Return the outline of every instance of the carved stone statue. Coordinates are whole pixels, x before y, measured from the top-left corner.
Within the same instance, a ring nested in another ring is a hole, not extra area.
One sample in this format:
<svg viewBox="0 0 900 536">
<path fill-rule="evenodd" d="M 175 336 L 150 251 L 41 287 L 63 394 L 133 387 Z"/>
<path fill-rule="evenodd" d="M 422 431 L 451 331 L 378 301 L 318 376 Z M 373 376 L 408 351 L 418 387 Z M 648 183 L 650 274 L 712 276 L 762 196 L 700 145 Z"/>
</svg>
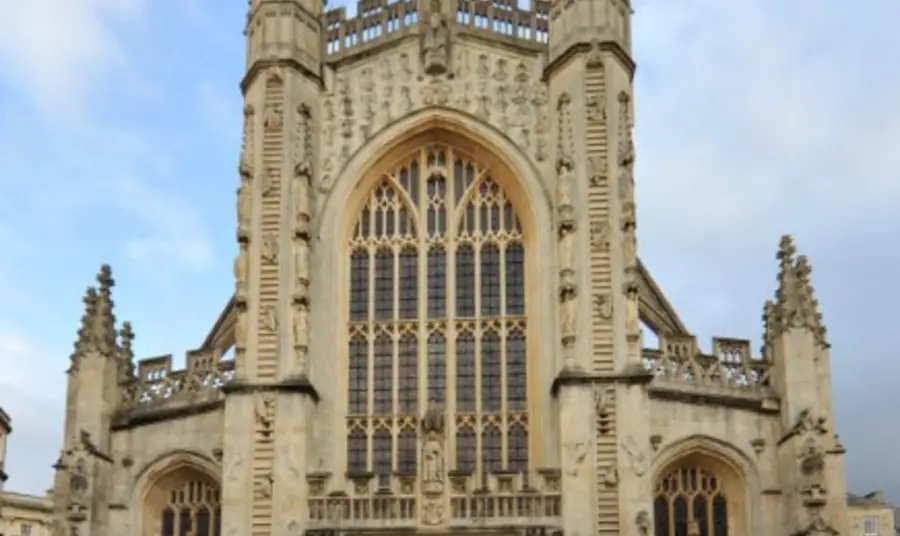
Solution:
<svg viewBox="0 0 900 536">
<path fill-rule="evenodd" d="M 308 253 L 309 249 L 307 244 L 303 241 L 299 241 L 294 250 L 294 261 L 295 277 L 298 281 L 298 285 L 306 285 L 309 280 L 309 258 Z"/>
<path fill-rule="evenodd" d="M 445 489 L 443 485 L 445 472 L 443 436 L 445 424 L 443 411 L 437 406 L 435 402 L 431 400 L 421 422 L 424 438 L 422 448 L 422 468 L 421 473 L 423 492 L 429 495 L 440 494 Z"/>
<path fill-rule="evenodd" d="M 234 273 L 236 289 L 236 298 L 238 302 L 242 303 L 246 302 L 247 294 L 247 287 L 248 267 L 249 259 L 246 246 L 242 244 L 239 248 L 239 252 L 234 261 Z"/>
<path fill-rule="evenodd" d="M 557 209 L 560 220 L 561 229 L 566 228 L 571 228 L 574 224 L 574 210 L 572 197 L 574 184 L 574 173 L 572 161 L 566 157 L 560 157 L 557 163 L 557 176 L 556 193 Z"/>
<path fill-rule="evenodd" d="M 432 0 L 428 25 L 424 32 L 422 42 L 422 57 L 425 74 L 436 75 L 447 73 L 449 65 L 449 29 L 447 23 L 441 11 L 441 2 L 437 0 Z"/>
<path fill-rule="evenodd" d="M 248 238 L 251 224 L 252 206 L 252 196 L 251 183 L 248 177 L 242 177 L 240 185 L 237 191 L 237 206 L 238 228 L 239 238 L 244 239 Z"/>
<path fill-rule="evenodd" d="M 277 310 L 272 306 L 267 306 L 262 308 L 260 315 L 260 329 L 265 332 L 274 333 L 278 331 L 278 317 Z"/>
<path fill-rule="evenodd" d="M 436 433 L 429 433 L 426 437 L 423 446 L 423 459 L 422 480 L 424 484 L 443 483 L 444 468 L 443 449 Z"/>
<path fill-rule="evenodd" d="M 267 233 L 263 239 L 261 255 L 262 260 L 265 264 L 272 265 L 277 263 L 278 255 L 278 243 L 276 235 L 273 233 Z"/>
<path fill-rule="evenodd" d="M 235 339 L 235 346 L 237 350 L 243 351 L 246 347 L 248 333 L 247 314 L 245 307 L 238 307 L 236 316 Z"/>
</svg>

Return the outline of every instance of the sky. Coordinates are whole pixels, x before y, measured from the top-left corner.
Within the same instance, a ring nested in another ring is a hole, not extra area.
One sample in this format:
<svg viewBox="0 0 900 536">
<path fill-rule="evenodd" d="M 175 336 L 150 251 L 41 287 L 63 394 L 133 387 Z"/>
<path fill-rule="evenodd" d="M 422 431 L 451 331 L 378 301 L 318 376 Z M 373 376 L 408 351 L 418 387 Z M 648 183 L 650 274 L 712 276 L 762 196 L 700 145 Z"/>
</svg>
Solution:
<svg viewBox="0 0 900 536">
<path fill-rule="evenodd" d="M 846 448 L 849 489 L 860 493 L 882 488 L 892 501 L 900 501 L 900 466 L 892 458 L 900 437 L 900 422 L 893 411 L 900 406 L 900 354 L 893 345 L 900 288 L 893 278 L 900 267 L 900 198 L 900 34 L 888 21 L 900 20 L 900 2 L 871 0 L 865 4 L 803 0 L 635 0 L 637 187 L 640 255 L 706 350 L 713 335 L 749 338 L 759 348 L 762 303 L 774 293 L 779 235 L 791 232 L 814 267 L 813 279 L 830 334 L 837 429 Z M 82 309 L 81 298 L 102 263 L 113 265 L 117 317 L 133 322 L 138 356 L 178 355 L 199 345 L 233 289 L 236 168 L 242 108 L 239 85 L 245 48 L 241 34 L 245 0 L 32 0 L 6 4 L 0 44 L 0 212 L 0 404 L 14 419 L 9 448 L 7 489 L 40 494 L 49 486 L 61 443 L 65 372 Z"/>
</svg>

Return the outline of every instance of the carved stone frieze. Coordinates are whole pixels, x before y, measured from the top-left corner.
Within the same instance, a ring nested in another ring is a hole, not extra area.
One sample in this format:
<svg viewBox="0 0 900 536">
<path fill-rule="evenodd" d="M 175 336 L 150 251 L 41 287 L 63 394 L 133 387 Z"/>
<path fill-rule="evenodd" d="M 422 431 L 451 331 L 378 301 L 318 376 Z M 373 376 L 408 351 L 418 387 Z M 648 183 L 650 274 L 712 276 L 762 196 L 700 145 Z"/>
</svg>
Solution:
<svg viewBox="0 0 900 536">
<path fill-rule="evenodd" d="M 591 246 L 594 251 L 599 252 L 605 252 L 609 250 L 610 231 L 610 227 L 608 223 L 600 220 L 595 220 L 591 222 L 590 232 Z"/>
<path fill-rule="evenodd" d="M 618 485 L 619 479 L 618 470 L 614 462 L 601 470 L 600 483 L 607 488 L 614 488 Z"/>
<path fill-rule="evenodd" d="M 594 296 L 594 311 L 598 318 L 604 321 L 611 321 L 613 314 L 613 300 L 611 295 L 607 294 L 598 294 Z"/>
<path fill-rule="evenodd" d="M 637 515 L 635 519 L 635 528 L 640 536 L 649 536 L 651 529 L 651 518 L 649 512 L 645 510 L 641 510 Z"/>
<path fill-rule="evenodd" d="M 569 442 L 563 445 L 565 456 L 564 466 L 563 468 L 566 473 L 572 476 L 577 476 L 586 459 L 592 442 L 586 440 Z"/>
<path fill-rule="evenodd" d="M 628 457 L 635 475 L 640 477 L 644 475 L 648 468 L 648 461 L 646 455 L 632 436 L 627 436 L 621 441 L 621 445 Z"/>
<path fill-rule="evenodd" d="M 436 18 L 434 28 L 423 33 L 420 49 L 424 76 L 416 76 L 410 56 L 416 50 L 408 48 L 347 69 L 336 76 L 333 91 L 324 97 L 321 129 L 322 149 L 319 156 L 320 173 L 315 182 L 317 189 L 328 191 L 348 160 L 367 140 L 398 119 L 420 109 L 430 107 L 446 107 L 476 116 L 502 131 L 536 162 L 547 162 L 551 135 L 549 101 L 546 85 L 540 80 L 538 63 L 458 44 L 451 51 L 448 37 L 444 46 L 444 27 Z"/>
<path fill-rule="evenodd" d="M 262 435 L 270 435 L 274 423 L 275 413 L 275 398 L 269 393 L 262 393 L 257 396 L 254 410 L 257 429 Z"/>
<path fill-rule="evenodd" d="M 261 308 L 260 315 L 260 321 L 259 326 L 261 331 L 272 333 L 276 333 L 279 325 L 276 307 L 267 305 Z"/>
<path fill-rule="evenodd" d="M 273 265 L 277 264 L 278 260 L 278 253 L 279 249 L 278 242 L 278 237 L 272 232 L 266 234 L 263 238 L 261 249 L 261 259 L 264 264 Z"/>
</svg>

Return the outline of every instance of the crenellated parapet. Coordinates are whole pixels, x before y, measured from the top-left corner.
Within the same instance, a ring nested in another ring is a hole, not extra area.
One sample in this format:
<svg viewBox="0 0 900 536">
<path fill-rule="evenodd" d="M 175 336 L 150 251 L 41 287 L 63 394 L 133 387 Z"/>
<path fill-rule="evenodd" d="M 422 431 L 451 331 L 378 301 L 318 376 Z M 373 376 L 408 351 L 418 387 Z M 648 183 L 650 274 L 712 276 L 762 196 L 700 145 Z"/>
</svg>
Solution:
<svg viewBox="0 0 900 536">
<path fill-rule="evenodd" d="M 434 28 L 432 19 L 427 12 L 432 10 L 421 0 L 362 0 L 357 3 L 356 16 L 348 18 L 344 7 L 329 10 L 324 16 L 323 48 L 325 52 L 324 63 L 333 64 L 351 57 L 371 52 L 403 39 L 410 35 L 425 33 Z M 483 0 L 452 0 L 432 3 L 439 7 L 447 25 L 452 31 L 470 34 L 474 37 L 494 41 L 501 41 L 511 45 L 539 50 L 547 46 L 550 9 L 550 2 L 546 0 L 536 0 L 529 3 L 530 7 L 520 7 L 518 0 L 487 1 Z"/>
<path fill-rule="evenodd" d="M 196 350 L 187 352 L 185 357 L 186 367 L 182 369 L 172 369 L 173 355 L 166 355 L 142 359 L 137 362 L 137 372 L 135 377 L 123 385 L 120 410 L 126 410 L 138 407 L 149 407 L 163 405 L 170 402 L 194 399 L 203 394 L 218 398 L 223 386 L 233 378 L 234 360 L 222 360 L 212 350 Z"/>
<path fill-rule="evenodd" d="M 708 353 L 700 352 L 695 336 L 672 336 L 660 335 L 658 349 L 644 349 L 643 354 L 644 367 L 654 375 L 654 384 L 683 384 L 702 388 L 706 387 L 718 390 L 749 391 L 759 392 L 770 388 L 769 374 L 772 366 L 762 358 L 752 356 L 750 340 L 716 337 L 712 338 L 712 351 Z"/>
</svg>

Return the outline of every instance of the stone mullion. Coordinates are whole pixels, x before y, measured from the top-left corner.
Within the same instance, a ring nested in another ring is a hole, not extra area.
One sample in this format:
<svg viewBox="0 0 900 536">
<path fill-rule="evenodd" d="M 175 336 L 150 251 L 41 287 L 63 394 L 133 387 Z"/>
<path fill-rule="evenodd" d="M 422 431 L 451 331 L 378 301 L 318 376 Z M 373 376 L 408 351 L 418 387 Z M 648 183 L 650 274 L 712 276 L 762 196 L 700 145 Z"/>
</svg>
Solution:
<svg viewBox="0 0 900 536">
<path fill-rule="evenodd" d="M 368 325 L 367 332 L 366 391 L 366 470 L 372 470 L 374 461 L 374 434 L 375 430 L 374 391 L 374 350 L 378 335 L 378 325 L 374 313 L 376 298 L 375 281 L 377 246 L 369 243 L 367 247 L 368 257 L 368 307 L 367 311 Z M 370 210 L 371 204 L 367 203 L 364 217 L 369 218 L 370 230 L 374 228 L 373 215 L 374 211 Z"/>
<path fill-rule="evenodd" d="M 482 303 L 481 298 L 481 256 L 483 241 L 483 236 L 481 232 L 480 211 L 476 203 L 474 212 L 475 216 L 475 237 L 472 243 L 474 262 L 474 324 L 473 329 L 474 345 L 475 413 L 474 428 L 476 443 L 476 481 L 480 482 L 484 473 L 483 460 L 483 448 L 484 444 L 483 437 L 485 428 L 483 420 L 482 395 L 482 343 L 483 331 L 481 312 Z M 479 195 L 477 191 L 473 196 L 473 202 Z"/>
<path fill-rule="evenodd" d="M 400 365 L 399 352 L 401 336 L 399 291 L 400 285 L 400 253 L 403 248 L 402 244 L 393 248 L 393 275 L 392 282 L 393 304 L 392 357 L 391 387 L 392 423 L 391 430 L 392 442 L 391 465 L 393 471 L 398 470 L 398 449 L 400 426 L 399 379 L 400 375 Z M 394 219 L 394 225 L 395 233 L 399 233 L 398 209 L 394 208 L 389 216 Z"/>
<path fill-rule="evenodd" d="M 429 205 L 427 190 L 427 182 L 425 176 L 426 152 L 423 147 L 417 156 L 419 169 L 418 177 L 409 178 L 418 182 L 419 201 L 414 205 L 418 212 L 417 239 L 419 261 L 417 267 L 418 272 L 417 291 L 418 320 L 417 331 L 418 343 L 417 347 L 419 379 L 418 386 L 418 407 L 420 415 L 424 410 L 429 402 L 428 393 L 428 347 L 429 343 L 428 320 L 428 269 L 430 248 L 428 242 L 428 224 L 427 217 Z"/>
<path fill-rule="evenodd" d="M 507 338 L 508 333 L 506 309 L 507 305 L 506 288 L 506 241 L 498 241 L 497 245 L 499 254 L 500 278 L 500 297 L 501 301 L 500 310 L 500 358 L 501 376 L 500 380 L 501 390 L 501 451 L 502 467 L 508 468 L 509 420 L 507 395 L 508 397 L 507 370 Z M 502 222 L 502 202 L 500 206 Z"/>
<path fill-rule="evenodd" d="M 448 418 L 444 420 L 447 424 L 446 443 L 447 455 L 446 460 L 456 460 L 456 437 L 457 425 L 455 417 L 457 412 L 455 391 L 457 367 L 457 352 L 456 297 L 456 261 L 458 225 L 457 216 L 457 205 L 455 201 L 455 182 L 452 151 L 448 149 L 446 157 L 449 177 L 444 177 L 447 185 L 445 206 L 447 226 L 446 231 L 446 289 L 447 294 L 446 305 L 447 322 L 446 327 L 446 384 L 445 405 Z"/>
</svg>

